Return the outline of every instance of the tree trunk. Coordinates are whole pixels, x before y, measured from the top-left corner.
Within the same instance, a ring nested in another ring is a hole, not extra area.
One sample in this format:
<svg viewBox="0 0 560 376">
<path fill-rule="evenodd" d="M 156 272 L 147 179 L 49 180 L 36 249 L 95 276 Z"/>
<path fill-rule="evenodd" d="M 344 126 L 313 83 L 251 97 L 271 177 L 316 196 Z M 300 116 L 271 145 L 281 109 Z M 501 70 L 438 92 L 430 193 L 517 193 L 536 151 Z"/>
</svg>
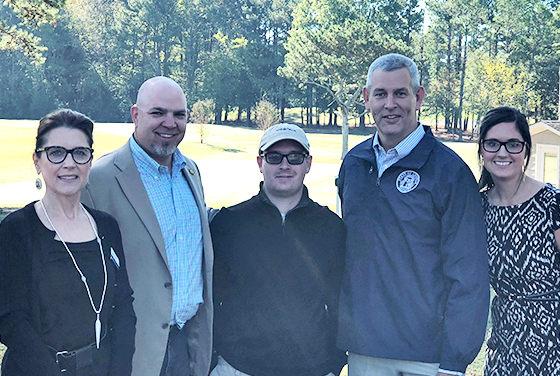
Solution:
<svg viewBox="0 0 560 376">
<path fill-rule="evenodd" d="M 284 122 L 285 118 L 285 101 L 286 103 L 284 96 L 284 85 L 280 83 L 279 87 L 279 91 L 278 95 L 279 97 L 280 115 L 280 119 L 282 123 Z M 277 32 L 275 28 L 275 30 L 275 44 L 276 42 L 276 38 Z"/>
<path fill-rule="evenodd" d="M 345 107 L 341 106 L 342 118 L 343 118 L 342 135 L 342 151 L 341 160 L 344 159 L 344 158 L 348 151 L 348 138 L 349 130 L 348 117 L 349 109 Z"/>
<path fill-rule="evenodd" d="M 246 124 L 249 128 L 250 127 L 252 126 L 251 121 L 251 107 L 250 104 L 247 108 L 247 117 Z"/>
<path fill-rule="evenodd" d="M 469 28 L 465 27 L 465 40 L 463 50 L 462 58 L 460 63 L 461 75 L 460 81 L 459 100 L 459 104 L 458 123 L 460 128 L 459 135 L 459 141 L 462 141 L 462 115 L 463 107 L 464 87 L 466 68 L 467 57 L 468 49 L 468 29 Z"/>
<path fill-rule="evenodd" d="M 445 126 L 449 131 L 449 128 L 453 126 L 451 117 L 453 116 L 451 109 L 452 91 L 451 87 L 452 71 L 452 39 L 453 33 L 452 28 L 450 23 L 448 31 L 447 50 L 446 54 L 447 56 L 446 62 L 447 74 L 447 88 L 445 98 Z"/>
<path fill-rule="evenodd" d="M 312 127 L 313 123 L 312 114 L 313 103 L 312 99 L 313 95 L 313 87 L 310 85 L 308 85 L 307 90 L 307 121 L 306 123 L 307 127 Z"/>
<path fill-rule="evenodd" d="M 215 115 L 214 123 L 217 124 L 219 124 L 221 122 L 221 118 L 222 110 L 221 108 L 217 108 L 214 113 Z"/>
</svg>

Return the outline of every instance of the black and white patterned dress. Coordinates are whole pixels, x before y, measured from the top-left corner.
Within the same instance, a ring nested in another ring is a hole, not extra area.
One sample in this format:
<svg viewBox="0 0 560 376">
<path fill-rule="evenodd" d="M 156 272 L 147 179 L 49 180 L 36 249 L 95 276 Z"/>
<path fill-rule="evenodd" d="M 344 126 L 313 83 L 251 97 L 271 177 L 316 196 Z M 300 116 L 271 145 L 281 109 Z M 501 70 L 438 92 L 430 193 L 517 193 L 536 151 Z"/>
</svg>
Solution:
<svg viewBox="0 0 560 376">
<path fill-rule="evenodd" d="M 491 309 L 492 329 L 486 355 L 485 376 L 527 376 L 538 375 L 549 376 L 560 375 L 560 323 L 559 302 L 560 292 L 545 296 L 556 301 L 538 301 L 520 298 L 557 290 L 560 286 L 560 257 L 553 232 L 560 227 L 560 190 L 546 184 L 535 196 L 523 203 L 511 206 L 495 206 L 488 203 L 487 195 L 483 192 L 483 200 L 487 230 L 490 281 L 497 295 L 492 302 Z"/>
</svg>

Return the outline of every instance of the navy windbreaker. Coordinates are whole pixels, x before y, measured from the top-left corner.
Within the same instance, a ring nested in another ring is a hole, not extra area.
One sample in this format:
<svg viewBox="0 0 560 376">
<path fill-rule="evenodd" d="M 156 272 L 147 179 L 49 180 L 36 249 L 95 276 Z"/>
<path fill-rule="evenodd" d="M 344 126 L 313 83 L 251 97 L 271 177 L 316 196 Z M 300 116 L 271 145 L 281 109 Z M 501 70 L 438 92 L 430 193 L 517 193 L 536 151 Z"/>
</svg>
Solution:
<svg viewBox="0 0 560 376">
<path fill-rule="evenodd" d="M 371 138 L 358 145 L 347 154 L 341 167 L 338 184 L 342 205 L 343 220 L 347 226 L 347 258 L 340 305 L 338 346 L 353 353 L 375 357 L 437 363 L 444 369 L 464 372 L 467 366 L 477 356 L 484 338 L 489 304 L 489 289 L 485 231 L 481 201 L 476 182 L 468 166 L 450 149 L 434 138 L 429 128 L 425 127 L 427 133 L 410 154 L 386 170 L 379 180 Z"/>
</svg>

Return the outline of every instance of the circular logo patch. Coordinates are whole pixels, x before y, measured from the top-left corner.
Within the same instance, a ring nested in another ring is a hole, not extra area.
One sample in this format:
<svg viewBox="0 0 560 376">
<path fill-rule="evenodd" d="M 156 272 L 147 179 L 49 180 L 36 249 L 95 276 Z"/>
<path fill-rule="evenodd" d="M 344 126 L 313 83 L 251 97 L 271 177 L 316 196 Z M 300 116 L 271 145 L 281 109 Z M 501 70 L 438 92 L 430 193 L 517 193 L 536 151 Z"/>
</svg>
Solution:
<svg viewBox="0 0 560 376">
<path fill-rule="evenodd" d="M 415 189 L 419 185 L 420 179 L 420 175 L 416 171 L 410 170 L 404 171 L 397 177 L 396 184 L 397 189 L 402 193 L 408 193 Z"/>
</svg>

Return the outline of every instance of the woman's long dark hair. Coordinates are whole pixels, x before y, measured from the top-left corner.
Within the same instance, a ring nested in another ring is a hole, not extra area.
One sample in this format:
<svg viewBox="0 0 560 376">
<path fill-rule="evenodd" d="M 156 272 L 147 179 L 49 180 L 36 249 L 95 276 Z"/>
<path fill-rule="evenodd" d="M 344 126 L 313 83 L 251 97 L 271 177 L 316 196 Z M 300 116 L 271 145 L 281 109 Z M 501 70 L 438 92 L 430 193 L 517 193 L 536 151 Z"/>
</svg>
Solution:
<svg viewBox="0 0 560 376">
<path fill-rule="evenodd" d="M 481 123 L 479 131 L 478 148 L 479 164 L 481 168 L 481 176 L 479 182 L 479 187 L 482 192 L 493 187 L 494 183 L 490 173 L 485 169 L 482 159 L 482 144 L 489 130 L 494 126 L 501 123 L 515 123 L 517 129 L 521 135 L 525 143 L 525 152 L 526 160 L 523 172 L 524 174 L 529 162 L 529 158 L 531 154 L 531 147 L 532 145 L 529 126 L 525 115 L 518 110 L 518 109 L 506 106 L 503 106 L 492 109 L 486 113 Z"/>
</svg>

